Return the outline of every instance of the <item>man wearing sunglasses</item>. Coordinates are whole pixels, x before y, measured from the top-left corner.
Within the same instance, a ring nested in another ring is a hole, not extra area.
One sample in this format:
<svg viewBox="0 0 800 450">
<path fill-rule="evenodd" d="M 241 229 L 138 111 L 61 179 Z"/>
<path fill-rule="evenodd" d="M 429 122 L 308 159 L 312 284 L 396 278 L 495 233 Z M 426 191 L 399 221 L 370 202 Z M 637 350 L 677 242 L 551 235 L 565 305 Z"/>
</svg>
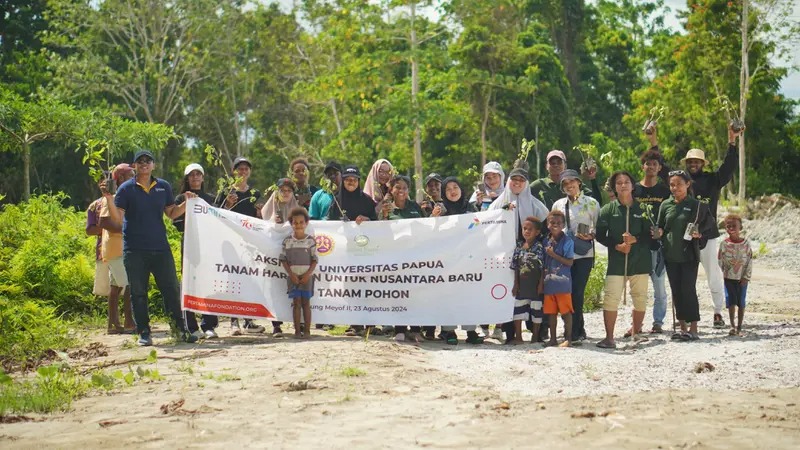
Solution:
<svg viewBox="0 0 800 450">
<path fill-rule="evenodd" d="M 738 152 L 736 143 L 737 137 L 745 130 L 735 131 L 729 124 L 728 131 L 728 149 L 723 161 L 716 171 L 703 171 L 709 162 L 705 157 L 703 149 L 690 149 L 681 161 L 692 179 L 692 188 L 694 195 L 697 199 L 708 203 L 711 214 L 717 218 L 717 207 L 721 189 L 731 181 L 738 164 Z M 714 308 L 714 320 L 713 324 L 715 328 L 725 328 L 725 323 L 721 313 L 724 305 L 724 286 L 723 275 L 717 259 L 717 253 L 719 246 L 718 240 L 720 235 L 716 225 L 711 232 L 707 245 L 700 251 L 700 261 L 706 274 Z"/>
<path fill-rule="evenodd" d="M 148 296 L 149 278 L 152 273 L 163 299 L 165 311 L 185 342 L 196 342 L 198 338 L 188 332 L 181 313 L 180 292 L 173 255 L 167 239 L 167 234 L 162 215 L 174 219 L 184 214 L 186 203 L 176 205 L 170 184 L 164 180 L 152 176 L 155 166 L 153 154 L 147 150 L 138 150 L 133 158 L 136 176 L 120 185 L 115 196 L 108 192 L 105 182 L 101 182 L 101 189 L 108 202 L 110 220 L 117 225 L 121 224 L 123 236 L 123 258 L 130 285 L 135 324 L 139 335 L 138 344 L 143 347 L 152 345 L 148 308 Z M 197 197 L 193 192 L 185 192 L 186 199 Z"/>
</svg>

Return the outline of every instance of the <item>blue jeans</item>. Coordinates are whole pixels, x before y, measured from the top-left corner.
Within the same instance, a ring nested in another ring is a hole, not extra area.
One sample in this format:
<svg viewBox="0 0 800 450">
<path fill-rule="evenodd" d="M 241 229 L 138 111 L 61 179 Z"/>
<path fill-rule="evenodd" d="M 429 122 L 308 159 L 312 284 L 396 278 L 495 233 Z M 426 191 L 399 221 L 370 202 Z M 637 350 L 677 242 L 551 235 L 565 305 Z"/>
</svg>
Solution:
<svg viewBox="0 0 800 450">
<path fill-rule="evenodd" d="M 660 251 L 651 250 L 651 262 L 653 271 L 650 275 L 650 278 L 653 285 L 654 293 L 653 318 L 653 326 L 662 326 L 666 315 L 667 310 L 666 269 L 659 276 L 655 271 L 658 252 Z"/>
<path fill-rule="evenodd" d="M 131 289 L 131 297 L 134 319 L 138 334 L 150 333 L 148 305 L 149 278 L 152 273 L 163 300 L 165 313 L 182 332 L 187 330 L 181 313 L 180 298 L 180 288 L 178 283 L 174 259 L 171 252 L 135 251 L 124 251 L 124 262 Z"/>
</svg>

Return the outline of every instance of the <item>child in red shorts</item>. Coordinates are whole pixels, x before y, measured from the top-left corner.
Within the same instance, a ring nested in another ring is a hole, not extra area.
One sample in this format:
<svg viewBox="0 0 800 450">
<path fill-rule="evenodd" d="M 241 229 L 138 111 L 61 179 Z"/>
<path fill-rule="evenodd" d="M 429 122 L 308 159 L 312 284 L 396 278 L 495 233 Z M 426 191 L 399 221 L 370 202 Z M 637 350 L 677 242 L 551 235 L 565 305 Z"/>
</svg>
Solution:
<svg viewBox="0 0 800 450">
<path fill-rule="evenodd" d="M 565 217 L 563 212 L 559 210 L 552 210 L 547 217 L 547 224 L 550 234 L 545 243 L 544 276 L 544 296 L 543 313 L 549 316 L 550 339 L 546 346 L 552 346 L 559 345 L 556 338 L 557 316 L 560 313 L 564 321 L 565 331 L 565 341 L 559 346 L 566 347 L 571 345 L 572 316 L 573 312 L 571 294 L 571 268 L 574 256 L 574 244 L 571 238 L 565 235 L 563 231 L 565 224 Z"/>
</svg>

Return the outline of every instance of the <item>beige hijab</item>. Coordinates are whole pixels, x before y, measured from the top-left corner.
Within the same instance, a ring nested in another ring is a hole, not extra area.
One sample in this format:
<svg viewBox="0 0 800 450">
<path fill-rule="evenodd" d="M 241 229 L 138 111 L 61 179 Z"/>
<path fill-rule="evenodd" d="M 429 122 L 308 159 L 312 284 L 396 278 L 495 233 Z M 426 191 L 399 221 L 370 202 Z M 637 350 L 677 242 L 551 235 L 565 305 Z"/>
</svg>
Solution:
<svg viewBox="0 0 800 450">
<path fill-rule="evenodd" d="M 261 216 L 263 220 L 270 221 L 274 220 L 275 211 L 279 211 L 284 222 L 286 222 L 292 209 L 300 206 L 296 200 L 295 196 L 293 194 L 288 202 L 277 201 L 280 197 L 280 192 L 275 190 L 261 210 Z"/>
</svg>

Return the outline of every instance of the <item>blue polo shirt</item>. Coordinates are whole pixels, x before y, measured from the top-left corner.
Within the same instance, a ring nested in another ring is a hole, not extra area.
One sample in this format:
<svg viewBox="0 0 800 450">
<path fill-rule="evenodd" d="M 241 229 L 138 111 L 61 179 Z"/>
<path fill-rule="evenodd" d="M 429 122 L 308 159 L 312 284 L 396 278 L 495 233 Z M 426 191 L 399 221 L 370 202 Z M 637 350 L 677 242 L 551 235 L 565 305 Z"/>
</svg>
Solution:
<svg viewBox="0 0 800 450">
<path fill-rule="evenodd" d="M 125 210 L 122 230 L 123 234 L 124 251 L 171 251 L 168 241 L 163 217 L 165 208 L 174 204 L 174 196 L 170 184 L 159 178 L 151 178 L 150 186 L 142 186 L 133 178 L 120 185 L 114 198 L 115 206 Z"/>
</svg>

